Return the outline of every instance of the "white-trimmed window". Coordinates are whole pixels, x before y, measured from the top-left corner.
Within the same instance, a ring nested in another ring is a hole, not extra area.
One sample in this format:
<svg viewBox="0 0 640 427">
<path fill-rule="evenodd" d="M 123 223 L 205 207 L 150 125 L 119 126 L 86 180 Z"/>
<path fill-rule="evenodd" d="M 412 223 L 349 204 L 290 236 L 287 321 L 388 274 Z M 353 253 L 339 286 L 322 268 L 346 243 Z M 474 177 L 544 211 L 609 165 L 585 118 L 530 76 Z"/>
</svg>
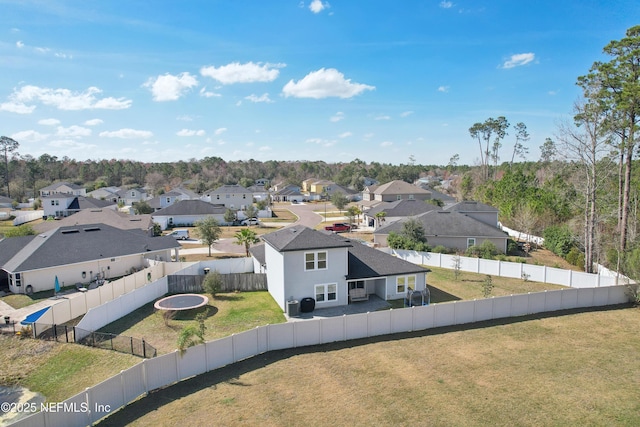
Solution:
<svg viewBox="0 0 640 427">
<path fill-rule="evenodd" d="M 415 291 L 416 287 L 416 275 L 411 275 L 409 276 L 400 276 L 396 277 L 396 292 L 398 294 L 407 292 L 409 288 Z"/>
<path fill-rule="evenodd" d="M 327 269 L 327 251 L 320 251 L 318 252 L 307 252 L 304 254 L 305 258 L 305 271 L 318 270 L 322 270 Z"/>
<path fill-rule="evenodd" d="M 402 195 L 399 194 L 396 196 L 397 200 L 402 200 Z"/>
<path fill-rule="evenodd" d="M 337 284 L 334 283 L 330 284 L 325 284 L 315 285 L 315 299 L 317 303 L 321 303 L 331 301 L 335 301 L 337 298 Z"/>
<path fill-rule="evenodd" d="M 471 247 L 476 245 L 476 239 L 474 238 L 468 238 L 467 241 L 467 248 Z"/>
<path fill-rule="evenodd" d="M 408 200 L 415 200 L 414 194 L 409 194 L 408 196 Z"/>
</svg>

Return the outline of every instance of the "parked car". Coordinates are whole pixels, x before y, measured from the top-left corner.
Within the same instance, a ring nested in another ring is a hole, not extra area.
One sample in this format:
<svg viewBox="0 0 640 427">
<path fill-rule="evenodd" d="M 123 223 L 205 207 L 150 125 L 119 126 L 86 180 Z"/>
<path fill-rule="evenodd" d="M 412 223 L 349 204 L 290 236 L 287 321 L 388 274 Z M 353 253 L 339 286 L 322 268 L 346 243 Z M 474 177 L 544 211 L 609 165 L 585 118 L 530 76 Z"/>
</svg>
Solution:
<svg viewBox="0 0 640 427">
<path fill-rule="evenodd" d="M 259 220 L 256 218 L 247 218 L 241 222 L 241 225 L 245 226 L 258 225 L 260 224 Z"/>
<path fill-rule="evenodd" d="M 184 229 L 177 229 L 175 230 L 174 230 L 170 233 L 168 235 L 173 237 L 178 240 L 186 240 L 190 238 L 189 231 L 190 230 Z"/>
<path fill-rule="evenodd" d="M 356 227 L 346 223 L 334 223 L 334 224 L 330 226 L 326 226 L 325 229 L 327 231 L 332 231 L 337 233 L 342 232 L 347 232 L 352 230 L 352 229 Z"/>
</svg>

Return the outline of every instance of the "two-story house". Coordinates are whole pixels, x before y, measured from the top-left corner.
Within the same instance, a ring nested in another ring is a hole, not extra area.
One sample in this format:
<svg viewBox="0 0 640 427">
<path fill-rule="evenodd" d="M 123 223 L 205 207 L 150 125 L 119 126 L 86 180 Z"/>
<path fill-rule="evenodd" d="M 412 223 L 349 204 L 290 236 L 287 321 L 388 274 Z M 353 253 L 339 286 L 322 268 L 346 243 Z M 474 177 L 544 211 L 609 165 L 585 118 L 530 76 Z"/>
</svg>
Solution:
<svg viewBox="0 0 640 427">
<path fill-rule="evenodd" d="M 315 230 L 298 224 L 263 236 L 265 244 L 255 246 L 250 250 L 256 265 L 256 271 L 266 271 L 269 292 L 284 311 L 287 301 L 314 298 L 316 308 L 322 308 L 346 305 L 352 302 L 350 297 L 357 289 L 359 295 L 375 295 L 385 300 L 401 299 L 407 295 L 408 290 L 421 291 L 426 288 L 426 274 L 429 270 L 369 247 L 359 242 L 354 242 L 335 234 Z"/>
<path fill-rule="evenodd" d="M 237 211 L 238 210 L 244 210 L 249 205 L 253 203 L 253 193 L 242 186 L 238 184 L 233 185 L 223 185 L 214 190 L 209 190 L 204 192 L 200 199 L 209 203 L 223 205 L 227 208 Z"/>
<path fill-rule="evenodd" d="M 427 200 L 431 198 L 431 192 L 418 187 L 401 180 L 396 180 L 377 186 L 369 186 L 364 189 L 362 193 L 362 201 L 369 201 L 388 202 L 400 200 Z"/>
<path fill-rule="evenodd" d="M 86 188 L 73 183 L 63 182 L 58 182 L 45 187 L 41 188 L 39 192 L 41 197 L 54 195 L 59 194 L 68 194 L 76 196 L 86 196 Z"/>
<path fill-rule="evenodd" d="M 54 218 L 61 218 L 69 216 L 84 209 L 103 208 L 117 209 L 117 205 L 113 202 L 109 200 L 105 200 L 95 199 L 90 197 L 76 196 L 66 193 L 57 193 L 57 194 L 42 197 L 43 219 Z"/>
</svg>

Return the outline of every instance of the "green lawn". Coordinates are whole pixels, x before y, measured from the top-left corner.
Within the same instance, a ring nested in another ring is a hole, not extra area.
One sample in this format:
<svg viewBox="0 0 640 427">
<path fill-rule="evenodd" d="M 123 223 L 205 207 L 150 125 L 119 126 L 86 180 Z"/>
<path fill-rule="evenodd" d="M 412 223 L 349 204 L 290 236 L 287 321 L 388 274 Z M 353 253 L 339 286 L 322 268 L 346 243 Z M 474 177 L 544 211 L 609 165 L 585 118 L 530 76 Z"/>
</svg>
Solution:
<svg viewBox="0 0 640 427">
<path fill-rule="evenodd" d="M 205 337 L 207 341 L 223 337 L 259 326 L 285 322 L 285 317 L 269 293 L 265 291 L 258 292 L 238 292 L 217 294 L 213 299 L 208 293 L 209 305 L 203 308 L 184 312 L 178 312 L 176 316 L 166 322 L 162 311 L 158 311 L 153 308 L 153 303 L 148 304 L 119 320 L 104 327 L 99 331 L 112 333 L 144 339 L 158 350 L 158 354 L 164 354 L 175 350 L 178 336 L 183 328 L 190 325 L 198 325 L 194 316 L 208 308 L 208 316 L 205 322 L 206 328 Z"/>
</svg>

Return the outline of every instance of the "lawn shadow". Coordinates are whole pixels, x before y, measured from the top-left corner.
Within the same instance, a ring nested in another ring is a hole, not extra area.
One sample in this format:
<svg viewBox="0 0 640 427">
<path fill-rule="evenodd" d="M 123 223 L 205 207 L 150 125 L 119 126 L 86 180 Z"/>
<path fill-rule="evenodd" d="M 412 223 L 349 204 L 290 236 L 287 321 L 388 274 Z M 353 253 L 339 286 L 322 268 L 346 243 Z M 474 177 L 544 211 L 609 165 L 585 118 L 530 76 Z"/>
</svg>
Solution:
<svg viewBox="0 0 640 427">
<path fill-rule="evenodd" d="M 424 330 L 371 337 L 281 350 L 274 350 L 210 371 L 151 392 L 107 417 L 98 423 L 101 426 L 116 426 L 129 425 L 145 414 L 151 413 L 168 404 L 207 388 L 216 388 L 218 384 L 224 383 L 242 386 L 246 384 L 239 379 L 242 375 L 268 366 L 283 360 L 296 356 L 321 352 L 326 353 L 374 343 L 396 341 L 405 339 L 438 335 L 454 332 L 520 323 L 532 320 L 564 316 L 580 313 L 615 310 L 628 307 L 629 304 L 564 310 L 464 324 L 432 328 Z"/>
<path fill-rule="evenodd" d="M 243 296 L 239 294 L 217 294 L 213 299 L 213 300 L 226 301 L 239 301 L 244 299 L 244 296 Z"/>
<path fill-rule="evenodd" d="M 444 302 L 457 301 L 462 299 L 449 293 L 442 290 L 431 285 L 427 285 L 430 292 L 430 303 L 440 303 Z"/>
<path fill-rule="evenodd" d="M 196 316 L 208 310 L 207 318 L 214 316 L 218 312 L 218 308 L 214 306 L 210 305 L 188 310 L 184 310 L 178 311 L 177 315 L 174 318 L 177 320 L 196 320 Z"/>
</svg>

